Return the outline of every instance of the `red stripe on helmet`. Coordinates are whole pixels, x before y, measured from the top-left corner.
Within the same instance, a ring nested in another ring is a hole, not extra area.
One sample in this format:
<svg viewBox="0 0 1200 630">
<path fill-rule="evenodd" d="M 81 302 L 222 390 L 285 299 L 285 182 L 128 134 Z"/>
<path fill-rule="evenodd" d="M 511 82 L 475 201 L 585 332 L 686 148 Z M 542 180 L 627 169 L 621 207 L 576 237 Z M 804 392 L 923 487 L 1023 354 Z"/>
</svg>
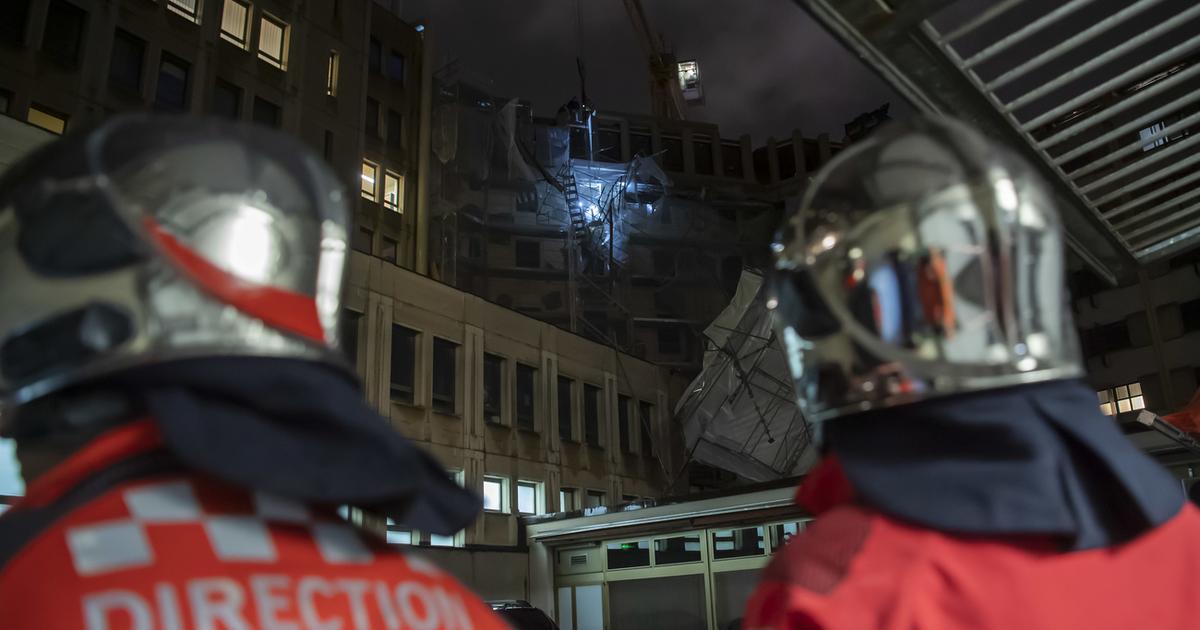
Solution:
<svg viewBox="0 0 1200 630">
<path fill-rule="evenodd" d="M 323 343 L 327 342 L 323 328 L 320 322 L 315 299 L 310 296 L 274 287 L 250 283 L 216 266 L 194 251 L 160 226 L 153 218 L 148 217 L 143 220 L 146 230 L 172 261 L 203 289 L 221 301 L 262 320 L 270 326 Z"/>
</svg>

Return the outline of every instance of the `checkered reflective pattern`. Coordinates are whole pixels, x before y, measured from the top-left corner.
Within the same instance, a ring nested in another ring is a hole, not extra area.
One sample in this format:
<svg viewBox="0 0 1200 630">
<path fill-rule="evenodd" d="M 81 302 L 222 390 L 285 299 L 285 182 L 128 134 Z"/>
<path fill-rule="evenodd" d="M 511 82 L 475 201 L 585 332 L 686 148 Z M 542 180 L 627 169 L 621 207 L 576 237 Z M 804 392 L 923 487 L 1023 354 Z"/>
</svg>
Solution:
<svg viewBox="0 0 1200 630">
<path fill-rule="evenodd" d="M 155 529 L 170 528 L 173 534 L 192 532 L 191 541 L 205 543 L 220 562 L 256 563 L 275 563 L 281 557 L 273 531 L 281 527 L 306 529 L 323 561 L 331 565 L 368 564 L 374 560 L 374 555 L 355 529 L 332 514 L 315 514 L 304 504 L 264 493 L 239 493 L 238 499 L 230 501 L 228 488 L 206 488 L 206 483 L 185 479 L 174 479 L 130 487 L 121 491 L 126 514 L 65 529 L 66 540 L 76 572 L 82 576 L 95 576 L 125 569 L 154 565 L 157 551 L 153 543 Z"/>
</svg>

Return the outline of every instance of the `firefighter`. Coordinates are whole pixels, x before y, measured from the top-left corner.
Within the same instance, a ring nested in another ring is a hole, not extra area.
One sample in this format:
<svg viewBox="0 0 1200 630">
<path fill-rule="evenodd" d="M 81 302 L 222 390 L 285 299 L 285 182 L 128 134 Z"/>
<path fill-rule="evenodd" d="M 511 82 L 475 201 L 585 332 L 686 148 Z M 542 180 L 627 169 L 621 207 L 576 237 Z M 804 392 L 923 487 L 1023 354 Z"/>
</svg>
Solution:
<svg viewBox="0 0 1200 630">
<path fill-rule="evenodd" d="M 813 424 L 825 456 L 798 489 L 797 498 L 817 519 L 774 557 L 747 606 L 744 629 L 1061 629 L 1194 628 L 1199 610 L 1193 586 L 1200 577 L 1200 519 L 1167 472 L 1135 448 L 1099 410 L 1096 394 L 1080 381 L 1083 369 L 1065 283 L 1062 229 L 1052 194 L 1023 160 L 956 121 L 922 117 L 885 128 L 842 152 L 815 177 L 797 212 L 786 221 L 773 247 L 775 262 L 768 295 L 803 412 Z"/>
<path fill-rule="evenodd" d="M 437 462 L 394 432 L 364 401 L 338 342 L 350 201 L 332 173 L 296 140 L 264 128 L 217 121 L 135 115 L 114 118 L 90 133 L 64 138 L 13 166 L 0 183 L 0 433 L 16 440 L 28 494 L 0 520 L 0 625 L 7 629 L 225 629 L 503 628 L 485 605 L 447 574 L 356 529 L 337 515 L 338 506 L 354 505 L 420 531 L 452 535 L 474 519 L 480 500 L 449 480 Z"/>
</svg>

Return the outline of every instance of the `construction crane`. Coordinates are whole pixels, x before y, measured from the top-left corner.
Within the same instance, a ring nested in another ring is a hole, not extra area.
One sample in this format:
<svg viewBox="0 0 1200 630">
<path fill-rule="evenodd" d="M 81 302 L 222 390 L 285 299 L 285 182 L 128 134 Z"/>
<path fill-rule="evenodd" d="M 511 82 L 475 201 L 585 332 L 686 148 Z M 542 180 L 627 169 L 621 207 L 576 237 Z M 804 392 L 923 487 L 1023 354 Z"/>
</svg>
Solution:
<svg viewBox="0 0 1200 630">
<path fill-rule="evenodd" d="M 651 106 L 653 114 L 658 117 L 676 120 L 685 120 L 686 106 L 677 75 L 677 61 L 674 55 L 668 52 L 661 39 L 650 27 L 640 0 L 623 0 L 628 15 L 635 33 L 647 57 L 650 76 Z"/>
</svg>

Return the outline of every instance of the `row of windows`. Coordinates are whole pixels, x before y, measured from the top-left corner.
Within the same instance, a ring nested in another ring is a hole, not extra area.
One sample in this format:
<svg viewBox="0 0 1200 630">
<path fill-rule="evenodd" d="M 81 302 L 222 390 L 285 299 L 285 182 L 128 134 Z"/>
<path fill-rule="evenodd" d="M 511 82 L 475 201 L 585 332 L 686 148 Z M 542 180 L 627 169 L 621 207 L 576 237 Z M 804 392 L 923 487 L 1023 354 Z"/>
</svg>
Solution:
<svg viewBox="0 0 1200 630">
<path fill-rule="evenodd" d="M 504 410 L 512 409 L 512 424 L 520 429 L 536 432 L 538 367 L 518 362 L 509 370 L 509 359 L 493 353 L 485 353 L 483 369 L 483 406 L 485 421 L 494 424 L 506 424 Z M 393 323 L 390 353 L 390 388 L 392 401 L 408 404 L 416 403 L 416 369 L 421 332 Z M 429 394 L 430 406 L 437 413 L 456 415 L 458 407 L 456 398 L 459 344 L 436 336 L 432 340 L 431 374 Z M 649 428 L 654 416 L 654 404 L 619 394 L 617 407 L 618 443 L 621 452 L 651 454 L 653 445 Z M 565 374 L 557 377 L 558 396 L 557 423 L 560 439 L 579 442 L 575 419 L 575 402 L 579 383 Z M 583 416 L 582 429 L 584 442 L 593 447 L 604 448 L 601 426 L 602 388 L 585 382 L 582 387 Z M 352 362 L 356 361 L 355 353 L 361 315 L 348 311 L 343 318 L 343 344 Z M 634 443 L 634 431 L 638 431 L 638 443 Z"/>
<path fill-rule="evenodd" d="M 277 68 L 285 71 L 289 45 L 290 27 L 286 22 L 265 12 L 260 12 L 257 53 L 260 59 Z M 224 0 L 221 22 L 220 35 L 223 39 L 243 49 L 250 50 L 250 19 L 252 12 L 249 2 L 241 0 Z M 191 5 L 187 17 L 199 23 L 195 0 L 185 2 Z M 177 4 L 180 0 L 167 0 Z"/>
<path fill-rule="evenodd" d="M 591 159 L 604 162 L 623 162 L 620 125 L 615 121 L 599 120 L 591 127 L 580 125 L 570 127 L 570 156 L 576 159 Z M 660 152 L 653 151 L 653 136 L 650 128 L 632 127 L 629 131 L 629 156 L 654 156 L 666 171 L 685 172 L 685 144 L 681 135 L 665 133 L 660 136 Z M 714 138 L 703 134 L 695 134 L 692 139 L 694 173 L 701 175 L 715 175 Z M 742 178 L 744 174 L 741 145 L 733 141 L 722 141 L 718 139 L 722 163 L 722 175 L 727 177 Z"/>
<path fill-rule="evenodd" d="M 1112 416 L 1117 414 L 1140 410 L 1146 408 L 1146 403 L 1140 382 L 1136 382 L 1117 387 L 1098 391 L 1098 396 L 1101 412 L 1105 415 Z"/>
<path fill-rule="evenodd" d="M 403 213 L 404 209 L 403 205 L 405 180 L 403 175 L 389 169 L 382 169 L 378 163 L 364 159 L 362 163 L 360 189 L 361 196 L 371 202 L 382 202 L 383 207 L 398 213 Z M 382 183 L 379 177 L 381 169 L 383 173 Z"/>
</svg>

